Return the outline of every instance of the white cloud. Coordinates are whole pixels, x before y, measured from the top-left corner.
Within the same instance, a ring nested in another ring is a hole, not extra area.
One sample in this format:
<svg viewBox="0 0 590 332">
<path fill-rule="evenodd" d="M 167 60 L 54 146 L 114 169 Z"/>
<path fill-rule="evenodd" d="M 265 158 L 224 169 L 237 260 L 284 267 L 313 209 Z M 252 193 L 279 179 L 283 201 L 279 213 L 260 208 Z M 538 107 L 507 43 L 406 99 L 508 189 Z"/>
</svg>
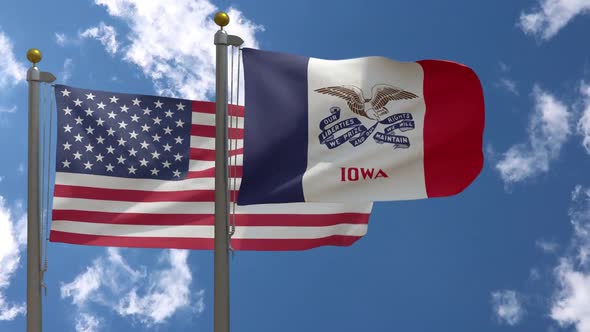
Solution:
<svg viewBox="0 0 590 332">
<path fill-rule="evenodd" d="M 105 49 L 109 54 L 116 54 L 119 48 L 119 44 L 116 38 L 117 37 L 117 33 L 114 27 L 107 25 L 103 22 L 99 22 L 99 26 L 90 28 L 80 33 L 79 36 L 81 38 L 92 38 L 97 40 L 101 42 Z"/>
<path fill-rule="evenodd" d="M 98 260 L 95 261 L 93 266 L 87 267 L 85 271 L 79 275 L 71 282 L 67 284 L 62 284 L 60 289 L 62 298 L 71 297 L 73 303 L 79 306 L 83 306 L 89 298 L 92 299 L 92 295 L 99 289 L 102 283 L 103 271 L 102 261 Z"/>
<path fill-rule="evenodd" d="M 578 332 L 590 332 L 590 273 L 584 273 L 576 270 L 571 263 L 565 261 L 557 267 L 556 272 L 559 284 L 559 290 L 555 300 L 552 304 L 551 313 L 551 318 L 555 320 L 563 326 L 571 325 L 575 325 Z"/>
<path fill-rule="evenodd" d="M 493 308 L 494 312 L 500 322 L 513 326 L 517 324 L 521 321 L 524 314 L 524 310 L 521 303 L 520 297 L 515 291 L 511 290 L 503 290 L 501 291 L 496 291 L 491 293 Z"/>
<path fill-rule="evenodd" d="M 0 88 L 2 88 L 20 83 L 25 81 L 27 68 L 21 63 L 17 61 L 13 52 L 13 46 L 11 41 L 5 33 L 0 30 Z"/>
<path fill-rule="evenodd" d="M 76 323 L 75 328 L 77 332 L 94 332 L 99 331 L 100 325 L 100 321 L 97 317 L 87 313 L 83 313 L 76 319 Z"/>
<path fill-rule="evenodd" d="M 522 181 L 529 178 L 549 170 L 550 162 L 557 158 L 563 145 L 567 140 L 571 132 L 570 125 L 571 114 L 566 105 L 557 99 L 551 94 L 535 86 L 533 93 L 535 100 L 535 111 L 531 117 L 528 130 L 529 142 L 512 146 L 503 156 L 496 166 L 499 171 L 504 182 L 508 184 Z"/>
<path fill-rule="evenodd" d="M 5 298 L 4 290 L 10 286 L 10 282 L 19 266 L 20 262 L 21 253 L 26 242 L 26 237 L 22 235 L 23 230 L 18 227 L 24 227 L 26 217 L 21 217 L 16 223 L 13 218 L 13 213 L 6 205 L 6 200 L 0 195 L 0 321 L 5 320 L 13 320 L 18 316 L 24 314 L 26 309 L 24 303 L 12 303 Z"/>
<path fill-rule="evenodd" d="M 0 105 L 0 113 L 15 113 L 17 109 L 16 105 L 14 105 L 11 107 L 5 108 L 5 107 Z"/>
<path fill-rule="evenodd" d="M 106 307 L 122 317 L 129 317 L 148 326 L 164 323 L 179 311 L 191 308 L 193 298 L 196 306 L 202 305 L 204 291 L 196 292 L 201 295 L 196 298 L 190 296 L 195 293 L 191 289 L 192 278 L 187 261 L 189 251 L 177 250 L 165 250 L 158 263 L 166 265 L 162 268 L 151 267 L 148 271 L 144 266 L 137 268 L 131 267 L 117 248 L 109 248 L 105 257 L 98 258 L 71 282 L 61 285 L 61 298 L 70 298 L 81 314 L 78 321 L 87 322 L 83 315 L 89 315 L 99 320 L 90 314 L 92 305 L 98 305 Z"/>
<path fill-rule="evenodd" d="M 539 6 L 531 11 L 521 13 L 518 25 L 524 33 L 532 35 L 547 40 L 554 36 L 575 17 L 579 15 L 590 13 L 590 0 L 539 0 Z"/>
<path fill-rule="evenodd" d="M 190 285 L 192 278 L 186 261 L 188 256 L 188 252 L 183 250 L 169 250 L 167 258 L 170 262 L 172 268 L 156 272 L 147 291 L 142 295 L 138 295 L 137 289 L 132 289 L 118 304 L 116 309 L 119 314 L 123 316 L 131 316 L 135 317 L 145 324 L 150 325 L 156 323 L 161 323 L 171 316 L 180 308 L 186 307 L 190 306 L 190 290 L 188 286 Z"/>
<path fill-rule="evenodd" d="M 58 74 L 59 78 L 62 83 L 67 83 L 67 81 L 71 78 L 73 67 L 73 60 L 70 58 L 66 58 L 63 65 L 63 71 Z"/>
<path fill-rule="evenodd" d="M 590 190 L 577 186 L 572 195 L 574 206 L 570 211 L 571 222 L 574 227 L 574 232 L 569 250 L 565 254 L 560 260 L 560 264 L 556 267 L 555 272 L 558 283 L 556 293 L 551 305 L 550 317 L 563 326 L 575 325 L 577 332 L 590 332 Z"/>
<path fill-rule="evenodd" d="M 130 30 L 126 38 L 130 43 L 123 47 L 124 60 L 138 66 L 147 77 L 153 81 L 157 94 L 203 100 L 214 95 L 215 83 L 215 47 L 213 43 L 213 37 L 218 28 L 211 19 L 217 9 L 209 0 L 180 0 L 172 2 L 158 2 L 134 0 L 95 0 L 96 4 L 104 6 L 111 16 L 119 18 L 129 26 Z M 239 10 L 231 8 L 228 11 L 231 21 L 227 29 L 229 33 L 243 37 L 246 47 L 259 47 L 255 35 L 262 28 L 246 18 Z"/>
<path fill-rule="evenodd" d="M 583 110 L 582 116 L 578 123 L 578 131 L 583 137 L 583 146 L 590 155 L 590 85 L 582 81 L 580 89 L 580 92 L 582 96 Z"/>
<path fill-rule="evenodd" d="M 504 77 L 505 78 L 500 78 L 496 85 L 497 86 L 504 89 L 509 92 L 515 95 L 519 95 L 518 87 L 517 86 L 515 81 Z"/>
<path fill-rule="evenodd" d="M 55 33 L 55 39 L 57 44 L 61 46 L 65 46 L 69 41 L 68 37 L 65 34 L 61 33 Z"/>
<path fill-rule="evenodd" d="M 559 249 L 559 245 L 557 242 L 553 241 L 545 240 L 541 239 L 536 241 L 536 246 L 540 248 L 543 252 L 548 253 L 554 253 Z"/>
<path fill-rule="evenodd" d="M 25 166 L 23 162 L 22 162 L 20 163 L 19 164 L 17 169 L 17 173 L 20 175 L 24 175 L 25 173 Z"/>
</svg>

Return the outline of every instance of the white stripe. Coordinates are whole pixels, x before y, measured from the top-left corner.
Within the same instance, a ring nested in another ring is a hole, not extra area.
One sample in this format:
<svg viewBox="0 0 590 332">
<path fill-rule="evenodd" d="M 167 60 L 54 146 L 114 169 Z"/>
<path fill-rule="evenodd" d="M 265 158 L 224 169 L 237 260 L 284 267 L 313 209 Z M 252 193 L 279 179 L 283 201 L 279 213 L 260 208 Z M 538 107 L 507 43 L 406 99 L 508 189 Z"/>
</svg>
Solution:
<svg viewBox="0 0 590 332">
<path fill-rule="evenodd" d="M 208 161 L 190 160 L 189 163 L 189 171 L 200 171 L 215 167 L 215 162 L 213 161 Z M 235 160 L 233 156 L 229 158 L 228 162 L 232 164 L 233 165 L 241 166 L 243 163 L 243 155 L 242 154 L 238 155 L 237 154 Z"/>
<path fill-rule="evenodd" d="M 191 136 L 190 147 L 193 148 L 198 148 L 211 150 L 215 150 L 215 139 L 213 138 L 197 136 Z M 233 140 L 232 139 L 231 144 L 232 149 L 237 143 L 237 148 L 243 148 L 243 141 L 244 140 L 241 139 L 237 140 Z"/>
<path fill-rule="evenodd" d="M 201 178 L 189 179 L 178 181 L 159 180 L 147 179 L 133 179 L 118 177 L 70 173 L 57 172 L 55 180 L 56 185 L 63 185 L 88 187 L 108 189 L 131 190 L 153 191 L 160 192 L 178 191 L 189 190 L 215 190 L 214 178 Z M 236 185 L 238 189 L 241 182 L 241 178 L 236 178 Z"/>
<path fill-rule="evenodd" d="M 214 226 L 177 225 L 173 226 L 133 225 L 108 224 L 79 222 L 74 222 L 62 220 L 53 220 L 51 228 L 53 231 L 104 236 L 149 237 L 206 238 L 214 238 Z M 310 239 L 321 238 L 336 235 L 361 236 L 365 235 L 367 231 L 367 224 L 338 224 L 340 225 L 313 227 L 297 227 L 254 226 L 242 227 L 236 227 L 236 232 L 233 237 L 235 239 Z"/>
<path fill-rule="evenodd" d="M 196 112 L 192 112 L 192 124 L 196 125 L 200 125 L 215 126 L 215 114 L 202 113 Z M 233 124 L 231 117 L 228 117 L 227 124 L 228 122 L 228 126 L 232 125 L 231 128 L 244 128 L 243 123 L 243 117 L 233 117 Z"/>
<path fill-rule="evenodd" d="M 214 214 L 214 202 L 132 202 L 99 200 L 72 198 L 54 197 L 53 204 L 53 210 L 70 210 L 125 213 L 168 214 Z M 271 204 L 240 206 L 236 206 L 236 214 L 275 214 L 279 215 L 284 214 L 295 215 L 318 214 L 355 213 L 359 213 L 370 214 L 373 203 L 358 203 L 344 204 L 322 203 L 291 203 L 289 204 Z"/>
</svg>

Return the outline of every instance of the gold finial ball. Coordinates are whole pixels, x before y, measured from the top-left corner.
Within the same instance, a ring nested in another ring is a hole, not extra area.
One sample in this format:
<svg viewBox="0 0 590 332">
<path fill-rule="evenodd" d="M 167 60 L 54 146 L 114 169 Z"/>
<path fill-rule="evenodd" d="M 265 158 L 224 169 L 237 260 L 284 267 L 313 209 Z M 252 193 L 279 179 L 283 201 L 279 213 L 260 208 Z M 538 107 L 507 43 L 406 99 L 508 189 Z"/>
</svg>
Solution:
<svg viewBox="0 0 590 332">
<path fill-rule="evenodd" d="M 27 50 L 27 59 L 34 64 L 38 63 L 41 61 L 42 57 L 40 50 L 34 48 Z"/>
<path fill-rule="evenodd" d="M 219 12 L 215 14 L 214 18 L 214 22 L 219 26 L 222 28 L 228 25 L 230 20 L 228 14 L 224 12 Z"/>
</svg>

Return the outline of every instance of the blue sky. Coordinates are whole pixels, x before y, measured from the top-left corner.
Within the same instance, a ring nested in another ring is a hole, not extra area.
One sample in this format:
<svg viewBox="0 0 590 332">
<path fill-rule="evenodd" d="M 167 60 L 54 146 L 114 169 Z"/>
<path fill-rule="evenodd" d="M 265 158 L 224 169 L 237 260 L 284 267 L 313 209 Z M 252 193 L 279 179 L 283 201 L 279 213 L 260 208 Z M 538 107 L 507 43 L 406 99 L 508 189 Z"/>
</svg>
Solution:
<svg viewBox="0 0 590 332">
<path fill-rule="evenodd" d="M 16 2 L 0 10 L 0 139 L 3 155 L 0 165 L 0 331 L 23 331 L 26 265 L 24 227 L 27 107 L 25 50 L 34 46 L 44 51 L 40 69 L 54 73 L 60 82 L 88 89 L 173 96 L 194 99 L 211 99 L 214 88 L 213 12 L 231 8 L 229 32 L 242 36 L 248 46 L 328 59 L 381 55 L 397 60 L 446 59 L 464 63 L 474 69 L 482 81 L 486 102 L 485 161 L 484 171 L 464 193 L 451 198 L 374 204 L 368 235 L 349 248 L 326 247 L 303 252 L 237 252 L 231 263 L 231 325 L 235 331 L 590 331 L 590 182 L 587 174 L 590 164 L 590 0 L 467 1 L 387 1 L 367 0 L 360 3 L 341 1 L 208 1 L 71 0 L 55 2 Z M 43 325 L 46 331 L 211 331 L 213 314 L 213 252 L 99 248 L 50 243 Z"/>
</svg>

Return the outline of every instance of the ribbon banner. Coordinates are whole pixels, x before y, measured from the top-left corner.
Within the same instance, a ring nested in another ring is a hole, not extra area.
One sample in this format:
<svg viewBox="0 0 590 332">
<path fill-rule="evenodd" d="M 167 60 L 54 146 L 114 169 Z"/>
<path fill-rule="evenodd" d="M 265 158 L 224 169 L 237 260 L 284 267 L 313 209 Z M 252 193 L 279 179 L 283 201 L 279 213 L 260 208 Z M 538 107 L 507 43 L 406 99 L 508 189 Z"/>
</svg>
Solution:
<svg viewBox="0 0 590 332">
<path fill-rule="evenodd" d="M 410 113 L 400 113 L 394 114 L 376 123 L 368 128 L 361 123 L 359 119 L 355 118 L 351 118 L 335 122 L 340 120 L 341 111 L 340 107 L 331 107 L 330 110 L 331 115 L 321 120 L 319 126 L 322 131 L 318 137 L 320 144 L 326 145 L 329 149 L 333 149 L 347 142 L 356 147 L 363 143 L 372 135 L 379 123 L 389 126 L 384 128 L 383 132 L 376 132 L 373 138 L 377 144 L 392 144 L 394 148 L 410 148 L 410 141 L 408 137 L 394 134 L 395 129 L 403 132 L 415 129 L 415 123 Z M 343 134 L 336 136 L 336 133 L 346 130 Z"/>
</svg>

